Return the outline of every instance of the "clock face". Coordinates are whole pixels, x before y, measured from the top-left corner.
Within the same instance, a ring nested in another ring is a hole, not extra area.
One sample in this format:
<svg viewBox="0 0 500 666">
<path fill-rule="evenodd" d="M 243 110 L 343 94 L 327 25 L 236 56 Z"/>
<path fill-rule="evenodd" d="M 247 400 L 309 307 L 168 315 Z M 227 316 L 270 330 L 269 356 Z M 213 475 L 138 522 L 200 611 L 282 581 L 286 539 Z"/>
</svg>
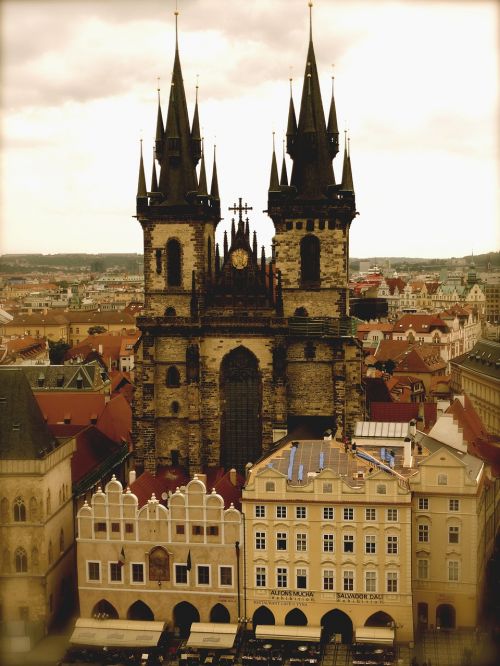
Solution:
<svg viewBox="0 0 500 666">
<path fill-rule="evenodd" d="M 248 263 L 248 253 L 243 249 L 239 248 L 232 252 L 231 257 L 231 261 L 234 268 L 240 270 L 246 267 Z"/>
</svg>

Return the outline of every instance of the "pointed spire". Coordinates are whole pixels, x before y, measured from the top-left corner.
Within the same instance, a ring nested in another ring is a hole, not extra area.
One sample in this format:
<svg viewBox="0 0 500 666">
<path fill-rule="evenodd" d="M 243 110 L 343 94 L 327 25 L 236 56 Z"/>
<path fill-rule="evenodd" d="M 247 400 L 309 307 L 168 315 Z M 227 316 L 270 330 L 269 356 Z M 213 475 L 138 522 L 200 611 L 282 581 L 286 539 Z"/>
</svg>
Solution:
<svg viewBox="0 0 500 666">
<path fill-rule="evenodd" d="M 192 124 L 191 133 L 191 146 L 193 158 L 196 165 L 200 158 L 202 149 L 201 147 L 202 141 L 200 130 L 199 114 L 198 105 L 198 93 L 199 87 L 197 82 L 196 89 L 195 106 Z"/>
<path fill-rule="evenodd" d="M 158 185 L 155 160 L 153 157 L 152 171 L 151 184 L 151 193 L 158 192 Z"/>
<path fill-rule="evenodd" d="M 224 263 L 226 262 L 228 255 L 228 243 L 227 230 L 224 231 L 223 248 L 223 259 Z"/>
<path fill-rule="evenodd" d="M 140 161 L 138 181 L 137 198 L 147 198 L 147 193 L 145 176 L 143 156 L 142 145 L 142 138 L 140 141 Z"/>
<path fill-rule="evenodd" d="M 162 158 L 164 145 L 164 124 L 161 107 L 160 94 L 160 87 L 157 88 L 158 99 L 157 122 L 156 128 L 155 145 L 155 154 L 156 158 L 160 163 Z"/>
<path fill-rule="evenodd" d="M 271 192 L 275 192 L 280 190 L 278 172 L 276 159 L 275 148 L 275 134 L 273 131 L 273 148 L 271 169 L 269 191 Z"/>
<path fill-rule="evenodd" d="M 191 195 L 197 191 L 198 187 L 196 173 L 196 160 L 193 154 L 191 133 L 178 46 L 178 13 L 177 8 L 175 12 L 176 36 L 175 53 L 169 101 L 164 139 L 164 146 L 159 179 L 159 188 L 165 198 L 162 205 L 171 205 L 180 206 L 192 205 L 193 200 Z"/>
<path fill-rule="evenodd" d="M 354 192 L 352 173 L 349 150 L 349 143 L 350 139 L 347 138 L 347 131 L 345 131 L 345 144 L 343 165 L 342 176 L 341 189 Z"/>
<path fill-rule="evenodd" d="M 327 131 L 330 147 L 330 154 L 333 159 L 338 152 L 339 146 L 339 135 L 335 103 L 334 94 L 334 77 L 332 74 L 332 90 L 330 108 L 327 127 Z"/>
<path fill-rule="evenodd" d="M 255 262 L 257 262 L 258 258 L 258 257 L 257 235 L 255 229 L 253 232 L 253 239 L 252 250 Z"/>
<path fill-rule="evenodd" d="M 266 283 L 266 262 L 265 247 L 266 246 L 262 245 L 261 252 L 261 266 L 260 264 L 262 281 L 265 286 Z"/>
<path fill-rule="evenodd" d="M 231 245 L 233 244 L 235 239 L 236 233 L 235 221 L 234 218 L 232 218 L 231 223 Z"/>
<path fill-rule="evenodd" d="M 308 48 L 299 116 L 296 133 L 292 145 L 292 152 L 289 148 L 290 140 L 287 145 L 288 150 L 293 160 L 293 166 L 290 181 L 290 185 L 296 188 L 298 197 L 308 199 L 321 199 L 327 196 L 328 187 L 335 184 L 330 151 L 330 142 L 327 130 L 322 102 L 321 93 L 312 37 L 312 3 L 309 7 L 310 17 L 309 44 Z"/>
<path fill-rule="evenodd" d="M 288 179 L 286 166 L 285 155 L 285 140 L 283 140 L 283 153 L 282 164 L 280 182 L 280 187 L 288 187 Z"/>
<path fill-rule="evenodd" d="M 294 154 L 294 145 L 297 132 L 297 124 L 295 110 L 293 101 L 292 90 L 292 78 L 290 78 L 290 96 L 288 117 L 287 128 L 287 151 L 292 158 Z"/>
<path fill-rule="evenodd" d="M 249 218 L 247 217 L 245 221 L 245 236 L 248 241 L 249 241 L 250 237 L 250 231 L 249 222 Z"/>
<path fill-rule="evenodd" d="M 218 181 L 216 161 L 216 147 L 214 144 L 214 151 L 213 164 L 212 177 L 210 194 L 212 198 L 219 200 L 220 199 Z"/>
<path fill-rule="evenodd" d="M 200 173 L 198 191 L 198 196 L 208 196 L 208 194 L 205 165 L 204 151 L 202 147 L 201 160 Z"/>
</svg>

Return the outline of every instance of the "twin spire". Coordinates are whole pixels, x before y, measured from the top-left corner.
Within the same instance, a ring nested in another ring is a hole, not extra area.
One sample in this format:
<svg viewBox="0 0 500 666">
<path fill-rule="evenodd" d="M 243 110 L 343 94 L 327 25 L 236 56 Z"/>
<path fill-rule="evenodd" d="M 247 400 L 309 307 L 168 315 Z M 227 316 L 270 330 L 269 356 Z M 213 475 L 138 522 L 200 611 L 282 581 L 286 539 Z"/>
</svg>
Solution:
<svg viewBox="0 0 500 666">
<path fill-rule="evenodd" d="M 198 100 L 198 85 L 196 85 L 196 99 L 192 122 L 190 125 L 179 54 L 178 39 L 178 12 L 175 11 L 175 53 L 166 120 L 164 124 L 159 91 L 155 141 L 155 156 L 160 168 L 158 179 L 154 159 L 151 182 L 150 204 L 164 206 L 189 207 L 207 203 L 215 213 L 220 212 L 218 184 L 214 149 L 214 169 L 212 175 L 212 187 L 209 195 L 207 188 L 205 161 L 200 126 Z M 141 158 L 139 170 L 139 181 L 141 185 L 136 196 L 141 199 L 141 209 L 147 202 L 148 194 L 142 186 L 145 181 L 141 145 Z M 199 183 L 197 177 L 196 168 L 201 157 Z"/>
</svg>

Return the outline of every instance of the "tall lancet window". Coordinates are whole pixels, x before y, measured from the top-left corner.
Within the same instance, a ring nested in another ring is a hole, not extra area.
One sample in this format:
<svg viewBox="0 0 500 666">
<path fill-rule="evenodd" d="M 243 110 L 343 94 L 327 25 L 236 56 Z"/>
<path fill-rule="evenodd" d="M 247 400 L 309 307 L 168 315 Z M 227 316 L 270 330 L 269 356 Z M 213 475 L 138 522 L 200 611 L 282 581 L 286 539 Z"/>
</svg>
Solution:
<svg viewBox="0 0 500 666">
<path fill-rule="evenodd" d="M 319 286 L 320 280 L 320 241 L 315 235 L 307 235 L 301 240 L 300 249 L 301 275 L 301 285 L 305 287 L 312 286 Z"/>
<path fill-rule="evenodd" d="M 181 286 L 181 247 L 179 241 L 172 239 L 167 242 L 167 286 Z"/>
</svg>

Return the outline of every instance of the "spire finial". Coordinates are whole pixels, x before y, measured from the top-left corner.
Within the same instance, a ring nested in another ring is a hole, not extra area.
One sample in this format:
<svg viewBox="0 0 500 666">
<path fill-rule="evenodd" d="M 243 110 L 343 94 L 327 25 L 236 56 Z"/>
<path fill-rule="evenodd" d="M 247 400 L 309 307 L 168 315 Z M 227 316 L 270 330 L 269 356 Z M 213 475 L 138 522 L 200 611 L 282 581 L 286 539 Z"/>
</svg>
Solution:
<svg viewBox="0 0 500 666">
<path fill-rule="evenodd" d="M 157 85 L 158 101 L 160 104 L 160 78 L 158 75 L 157 80 Z"/>
<path fill-rule="evenodd" d="M 272 134 L 273 150 L 274 153 L 275 151 L 275 131 L 273 131 Z"/>
<path fill-rule="evenodd" d="M 176 50 L 178 47 L 178 18 L 179 14 L 178 7 L 178 0 L 176 0 L 175 5 L 175 13 L 174 11 L 175 19 L 175 25 L 176 43 Z"/>
<path fill-rule="evenodd" d="M 335 65 L 333 64 L 331 65 L 332 69 L 332 73 L 331 77 L 332 83 L 332 98 L 334 95 L 334 78 L 335 80 L 334 69 Z"/>
<path fill-rule="evenodd" d="M 195 88 L 196 90 L 195 95 L 195 99 L 196 103 L 198 102 L 198 98 L 199 82 L 199 74 L 196 74 L 196 84 Z"/>
<path fill-rule="evenodd" d="M 350 137 L 347 137 L 348 154 L 348 157 L 350 157 Z"/>
<path fill-rule="evenodd" d="M 310 0 L 308 4 L 309 8 L 310 29 L 310 41 L 312 41 L 312 12 L 313 2 Z"/>
</svg>

